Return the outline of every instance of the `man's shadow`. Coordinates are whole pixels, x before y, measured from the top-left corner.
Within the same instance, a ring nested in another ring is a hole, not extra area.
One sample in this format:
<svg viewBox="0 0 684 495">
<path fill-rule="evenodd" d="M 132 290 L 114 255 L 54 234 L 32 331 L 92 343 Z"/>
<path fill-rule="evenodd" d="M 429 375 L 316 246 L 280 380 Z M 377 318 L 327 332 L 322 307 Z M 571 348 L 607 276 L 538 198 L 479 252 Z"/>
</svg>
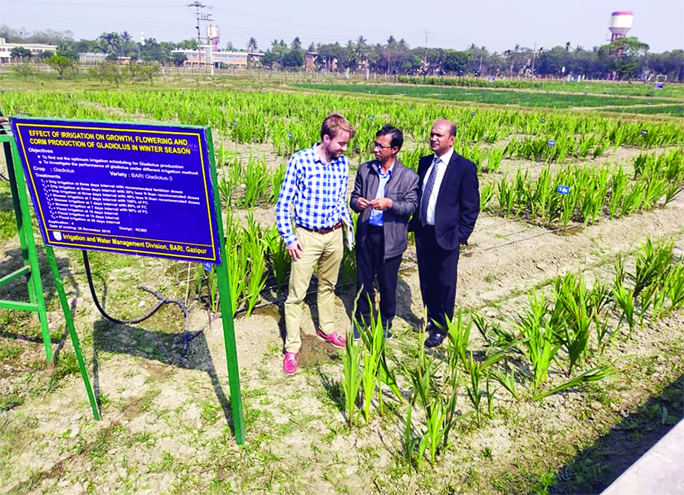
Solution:
<svg viewBox="0 0 684 495">
<path fill-rule="evenodd" d="M 401 318 L 405 321 L 415 330 L 420 329 L 423 325 L 423 318 L 413 312 L 412 306 L 413 304 L 413 296 L 411 287 L 407 284 L 402 275 L 402 271 L 400 269 L 397 286 L 397 316 Z"/>
<path fill-rule="evenodd" d="M 99 355 L 101 351 L 128 355 L 156 361 L 181 368 L 199 370 L 207 372 L 227 422 L 233 432 L 234 426 L 230 400 L 225 394 L 215 367 L 204 331 L 191 332 L 187 355 L 183 355 L 184 342 L 182 324 L 176 334 L 150 330 L 127 324 L 117 324 L 103 318 L 95 322 L 93 329 L 93 378 L 95 394 L 99 405 L 101 396 Z M 99 282 L 104 288 L 100 298 L 101 306 L 106 309 L 107 290 L 105 281 L 100 278 Z M 168 310 L 182 312 L 179 308 L 171 304 Z M 220 321 L 214 323 L 214 325 L 221 325 Z"/>
</svg>

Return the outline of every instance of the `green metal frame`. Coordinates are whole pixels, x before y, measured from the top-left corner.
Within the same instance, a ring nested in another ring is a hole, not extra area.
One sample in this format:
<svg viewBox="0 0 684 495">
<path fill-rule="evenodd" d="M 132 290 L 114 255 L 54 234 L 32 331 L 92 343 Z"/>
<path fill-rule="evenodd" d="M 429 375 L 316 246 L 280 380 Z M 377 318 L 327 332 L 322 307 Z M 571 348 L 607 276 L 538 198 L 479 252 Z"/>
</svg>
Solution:
<svg viewBox="0 0 684 495">
<path fill-rule="evenodd" d="M 221 264 L 216 266 L 216 270 L 219 294 L 219 302 L 221 310 L 228 374 L 229 378 L 230 396 L 233 418 L 234 432 L 237 444 L 241 446 L 245 441 L 244 423 L 236 343 L 233 318 L 234 312 L 231 302 L 229 278 L 225 245 L 225 241 L 218 184 L 213 147 L 212 134 L 210 128 L 206 128 L 206 133 L 210 164 L 210 170 L 213 188 L 214 206 L 217 217 L 217 222 L 220 248 Z"/>
<path fill-rule="evenodd" d="M 29 302 L 6 300 L 0 300 L 0 308 L 37 312 L 39 317 L 46 356 L 49 363 L 53 363 L 52 343 L 47 318 L 45 302 L 36 247 L 34 239 L 24 173 L 16 144 L 11 134 L 5 133 L 0 136 L 4 149 L 22 256 L 24 266 L 13 272 L 0 278 L 0 287 L 24 276 L 28 287 Z M 89 400 L 95 420 L 100 420 L 100 414 L 85 363 L 73 319 L 52 247 L 45 245 L 46 255 L 65 320 L 68 332 L 76 355 L 79 368 Z"/>
</svg>

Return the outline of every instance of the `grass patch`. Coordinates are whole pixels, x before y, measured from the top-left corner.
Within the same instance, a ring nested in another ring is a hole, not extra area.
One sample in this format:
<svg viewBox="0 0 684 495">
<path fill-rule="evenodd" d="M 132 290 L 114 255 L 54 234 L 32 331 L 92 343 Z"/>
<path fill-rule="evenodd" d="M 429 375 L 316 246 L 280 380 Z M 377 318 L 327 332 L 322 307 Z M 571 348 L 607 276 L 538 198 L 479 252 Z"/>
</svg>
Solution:
<svg viewBox="0 0 684 495">
<path fill-rule="evenodd" d="M 75 353 L 71 352 L 65 352 L 61 353 L 57 362 L 48 381 L 47 390 L 50 392 L 56 389 L 64 378 L 68 376 L 79 372 L 78 362 Z"/>
<path fill-rule="evenodd" d="M 17 393 L 13 393 L 0 399 L 0 411 L 8 411 L 14 408 L 20 406 L 23 402 L 23 400 Z"/>
<path fill-rule="evenodd" d="M 597 107 L 643 105 L 644 100 L 621 98 L 613 98 L 609 96 L 542 93 L 521 92 L 510 90 L 491 91 L 480 89 L 474 89 L 447 87 L 384 85 L 326 84 L 297 84 L 298 87 L 317 90 L 380 95 L 394 95 L 452 101 L 459 101 L 498 105 L 515 105 L 531 107 L 561 108 L 582 107 Z M 651 103 L 670 103 L 670 100 L 658 99 L 652 99 Z"/>
<path fill-rule="evenodd" d="M 12 360 L 18 357 L 23 351 L 22 347 L 17 345 L 13 345 L 12 343 L 9 343 L 0 345 L 0 361 L 8 360 Z"/>
<path fill-rule="evenodd" d="M 17 227 L 14 212 L 14 210 L 10 210 L 6 211 L 0 211 L 0 242 L 11 238 L 17 235 Z"/>
</svg>

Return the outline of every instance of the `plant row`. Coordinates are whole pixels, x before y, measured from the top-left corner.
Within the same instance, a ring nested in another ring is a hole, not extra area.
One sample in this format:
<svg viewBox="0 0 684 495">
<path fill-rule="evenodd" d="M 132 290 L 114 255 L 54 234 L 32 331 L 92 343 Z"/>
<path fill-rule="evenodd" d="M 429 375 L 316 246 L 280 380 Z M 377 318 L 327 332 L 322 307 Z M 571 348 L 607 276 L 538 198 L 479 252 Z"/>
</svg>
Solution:
<svg viewBox="0 0 684 495">
<path fill-rule="evenodd" d="M 503 400 L 500 391 L 516 401 L 537 401 L 564 390 L 575 389 L 582 384 L 602 380 L 618 373 L 617 360 L 607 358 L 606 351 L 618 338 L 630 339 L 636 327 L 650 324 L 684 307 L 684 264 L 673 256 L 673 241 L 652 242 L 650 238 L 639 248 L 633 269 L 627 270 L 623 256 L 618 257 L 613 283 L 595 282 L 592 287 L 581 274 L 569 274 L 555 278 L 548 295 L 535 291 L 528 293 L 528 303 L 522 310 L 497 321 L 490 321 L 474 312 L 469 322 L 461 311 L 447 325 L 448 338 L 445 351 L 428 354 L 420 344 L 413 358 L 401 357 L 401 365 L 389 356 L 380 321 L 374 321 L 369 329 L 359 327 L 362 338 L 358 343 L 349 334 L 343 356 L 344 377 L 340 386 L 345 395 L 342 404 L 351 429 L 357 422 L 358 411 L 368 423 L 376 410 L 381 416 L 385 411 L 386 391 L 401 403 L 408 396 L 403 439 L 404 454 L 407 463 L 420 470 L 425 457 L 434 465 L 438 456 L 452 446 L 451 434 L 465 418 L 472 418 L 476 426 L 494 414 L 495 400 Z M 471 346 L 471 330 L 473 323 L 484 341 L 485 351 L 475 351 Z M 461 414 L 459 402 L 464 397 L 473 411 Z M 407 383 L 403 391 L 399 383 Z"/>
<path fill-rule="evenodd" d="M 26 112 L 38 116 L 109 120 L 121 120 L 122 109 L 132 119 L 209 126 L 223 139 L 238 143 L 272 143 L 275 151 L 284 155 L 312 145 L 318 135 L 322 118 L 332 112 L 342 112 L 357 129 L 357 137 L 353 140 L 350 153 L 370 153 L 375 133 L 380 126 L 389 122 L 403 130 L 407 139 L 416 143 L 427 143 L 431 122 L 447 116 L 457 123 L 459 143 L 494 143 L 516 134 L 534 135 L 545 143 L 552 141 L 572 140 L 585 135 L 594 135 L 596 141 L 610 146 L 629 145 L 643 147 L 674 145 L 684 143 L 684 128 L 674 122 L 642 122 L 631 120 L 612 119 L 589 113 L 575 114 L 551 111 L 524 111 L 509 109 L 469 109 L 449 107 L 438 103 L 371 99 L 367 97 L 318 93 L 314 94 L 272 93 L 221 90 L 215 91 L 92 91 L 67 94 L 52 92 L 4 92 L 0 97 L 0 108 L 8 115 Z"/>
<path fill-rule="evenodd" d="M 481 186 L 481 198 L 482 208 L 507 217 L 519 217 L 544 223 L 550 226 L 559 224 L 566 228 L 572 220 L 585 224 L 597 222 L 602 218 L 616 218 L 666 205 L 679 194 L 684 186 L 684 153 L 680 148 L 658 155 L 653 154 L 639 155 L 634 161 L 634 176 L 628 175 L 620 165 L 616 168 L 568 165 L 554 172 L 547 164 L 536 179 L 529 176 L 529 172 L 518 169 L 513 180 L 505 176 L 497 183 L 493 182 Z"/>
<path fill-rule="evenodd" d="M 225 262 L 229 273 L 231 304 L 234 314 L 243 311 L 249 316 L 257 305 L 264 302 L 275 302 L 277 298 L 283 296 L 291 267 L 291 259 L 283 240 L 274 225 L 267 228 L 261 227 L 254 218 L 252 211 L 248 212 L 245 222 L 241 222 L 235 213 L 228 209 L 225 218 L 226 256 Z M 199 263 L 195 269 L 195 285 L 198 297 L 214 312 L 219 312 L 218 295 L 218 284 L 214 268 L 209 272 Z M 355 280 L 356 270 L 354 252 L 345 249 L 338 281 L 338 286 L 344 286 Z"/>
</svg>

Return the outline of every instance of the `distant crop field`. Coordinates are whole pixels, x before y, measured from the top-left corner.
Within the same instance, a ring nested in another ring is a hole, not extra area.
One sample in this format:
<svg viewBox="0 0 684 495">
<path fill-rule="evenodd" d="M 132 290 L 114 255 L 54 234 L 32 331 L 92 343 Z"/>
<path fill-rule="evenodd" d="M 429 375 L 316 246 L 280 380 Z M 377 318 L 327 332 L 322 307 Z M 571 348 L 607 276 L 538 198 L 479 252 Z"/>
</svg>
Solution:
<svg viewBox="0 0 684 495">
<path fill-rule="evenodd" d="M 443 86 L 456 86 L 472 88 L 495 88 L 532 90 L 613 95 L 652 97 L 684 97 L 684 85 L 675 83 L 663 83 L 663 88 L 656 88 L 654 83 L 630 82 L 590 81 L 577 82 L 532 80 L 500 79 L 491 80 L 484 78 L 460 77 L 431 77 L 409 76 L 397 76 L 397 82 L 405 84 L 413 84 Z"/>
<path fill-rule="evenodd" d="M 471 89 L 451 87 L 391 85 L 321 84 L 297 84 L 298 87 L 321 90 L 360 93 L 376 95 L 393 95 L 435 99 L 451 101 L 459 101 L 490 104 L 553 108 L 598 107 L 643 105 L 647 102 L 642 99 L 634 99 L 621 97 L 615 98 L 608 96 L 521 92 L 512 90 L 501 90 Z M 672 103 L 669 99 L 650 99 L 651 104 L 661 104 Z"/>
<path fill-rule="evenodd" d="M 627 113 L 650 114 L 664 114 L 679 117 L 684 117 L 684 102 L 676 105 L 666 105 L 650 106 L 633 108 L 622 108 L 604 109 L 611 112 Z"/>
</svg>

